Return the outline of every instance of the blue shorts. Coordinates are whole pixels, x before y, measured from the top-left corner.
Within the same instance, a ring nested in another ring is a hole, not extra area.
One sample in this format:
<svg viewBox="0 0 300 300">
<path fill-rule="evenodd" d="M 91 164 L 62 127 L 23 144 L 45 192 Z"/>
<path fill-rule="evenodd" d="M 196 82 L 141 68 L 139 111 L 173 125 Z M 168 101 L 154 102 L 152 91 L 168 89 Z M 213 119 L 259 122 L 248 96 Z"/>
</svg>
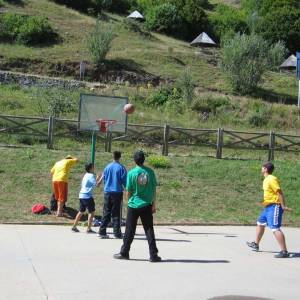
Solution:
<svg viewBox="0 0 300 300">
<path fill-rule="evenodd" d="M 89 213 L 93 213 L 95 210 L 95 203 L 93 197 L 85 199 L 79 199 L 80 204 L 79 209 L 79 211 L 83 213 L 87 209 Z"/>
<path fill-rule="evenodd" d="M 278 230 L 281 226 L 283 211 L 281 205 L 277 204 L 273 204 L 266 206 L 259 217 L 257 221 L 257 224 L 263 226 L 267 226 L 271 229 L 274 230 Z"/>
</svg>

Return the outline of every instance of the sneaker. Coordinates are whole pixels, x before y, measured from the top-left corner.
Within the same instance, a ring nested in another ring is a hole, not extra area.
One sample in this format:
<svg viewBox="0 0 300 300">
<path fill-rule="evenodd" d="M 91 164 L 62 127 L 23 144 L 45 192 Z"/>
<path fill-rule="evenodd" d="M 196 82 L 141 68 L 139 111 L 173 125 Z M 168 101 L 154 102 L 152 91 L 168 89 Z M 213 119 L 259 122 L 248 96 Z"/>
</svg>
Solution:
<svg viewBox="0 0 300 300">
<path fill-rule="evenodd" d="M 100 234 L 97 235 L 102 239 L 108 239 L 109 237 L 109 235 L 105 234 L 106 235 Z"/>
<path fill-rule="evenodd" d="M 281 251 L 273 257 L 278 258 L 288 258 L 290 255 L 291 254 L 286 251 Z"/>
<path fill-rule="evenodd" d="M 152 262 L 161 262 L 161 257 L 157 255 L 156 255 L 152 257 L 150 257 L 149 261 Z"/>
<path fill-rule="evenodd" d="M 259 245 L 253 241 L 254 242 L 247 242 L 248 247 L 249 247 L 256 251 L 259 251 Z"/>
<path fill-rule="evenodd" d="M 116 260 L 117 259 L 129 260 L 129 254 L 126 255 L 119 253 L 117 254 L 113 254 L 115 255 L 113 256 Z"/>
<path fill-rule="evenodd" d="M 93 231 L 95 230 L 89 229 L 85 232 L 88 234 L 94 234 L 97 232 Z"/>
<path fill-rule="evenodd" d="M 74 232 L 79 232 L 78 228 L 74 226 L 70 229 Z"/>
</svg>

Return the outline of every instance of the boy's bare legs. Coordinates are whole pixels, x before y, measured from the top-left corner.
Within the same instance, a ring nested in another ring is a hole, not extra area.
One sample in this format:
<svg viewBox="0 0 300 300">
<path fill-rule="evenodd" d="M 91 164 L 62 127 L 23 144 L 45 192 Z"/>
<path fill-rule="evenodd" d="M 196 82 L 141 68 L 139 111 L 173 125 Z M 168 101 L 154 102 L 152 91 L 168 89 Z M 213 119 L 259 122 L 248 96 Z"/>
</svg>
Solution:
<svg viewBox="0 0 300 300">
<path fill-rule="evenodd" d="M 87 229 L 88 231 L 91 230 L 92 223 L 94 215 L 94 212 L 90 213 L 88 215 L 88 228 Z"/>
<path fill-rule="evenodd" d="M 259 225 L 257 225 L 256 228 L 256 235 L 255 242 L 258 246 L 263 236 L 265 230 L 265 226 Z"/>
<path fill-rule="evenodd" d="M 60 217 L 63 216 L 63 210 L 64 202 L 61 201 L 57 201 L 57 207 L 58 205 L 57 212 L 56 216 Z"/>
<path fill-rule="evenodd" d="M 285 241 L 285 237 L 282 231 L 280 229 L 278 230 L 277 230 L 273 232 L 276 239 L 279 244 L 282 251 L 287 251 L 286 243 Z"/>
<path fill-rule="evenodd" d="M 76 216 L 75 219 L 73 226 L 74 227 L 76 227 L 81 218 L 81 217 L 83 213 L 79 211 Z"/>
</svg>

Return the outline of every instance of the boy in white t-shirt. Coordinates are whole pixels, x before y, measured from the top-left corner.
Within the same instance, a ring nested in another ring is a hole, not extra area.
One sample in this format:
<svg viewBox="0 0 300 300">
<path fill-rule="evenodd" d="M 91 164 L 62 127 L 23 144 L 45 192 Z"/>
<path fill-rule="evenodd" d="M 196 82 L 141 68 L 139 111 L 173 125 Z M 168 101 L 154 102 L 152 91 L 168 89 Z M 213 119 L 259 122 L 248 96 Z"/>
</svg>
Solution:
<svg viewBox="0 0 300 300">
<path fill-rule="evenodd" d="M 85 168 L 86 172 L 82 180 L 81 187 L 81 189 L 79 193 L 79 211 L 76 216 L 73 226 L 71 229 L 74 232 L 79 232 L 78 228 L 76 227 L 86 209 L 88 210 L 88 222 L 87 233 L 96 233 L 91 229 L 92 221 L 94 216 L 95 208 L 95 203 L 93 197 L 93 190 L 99 183 L 100 176 L 95 177 L 94 170 L 94 165 L 91 163 L 86 163 Z"/>
</svg>

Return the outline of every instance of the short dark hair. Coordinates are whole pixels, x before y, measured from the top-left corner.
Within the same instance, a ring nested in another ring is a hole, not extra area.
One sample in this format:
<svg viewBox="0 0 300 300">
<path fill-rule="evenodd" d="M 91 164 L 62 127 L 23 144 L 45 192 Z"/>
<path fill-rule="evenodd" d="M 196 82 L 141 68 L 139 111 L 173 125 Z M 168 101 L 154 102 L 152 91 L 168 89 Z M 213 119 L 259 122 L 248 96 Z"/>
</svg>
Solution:
<svg viewBox="0 0 300 300">
<path fill-rule="evenodd" d="M 266 168 L 268 173 L 271 174 L 273 173 L 274 169 L 275 168 L 273 163 L 271 162 L 267 162 L 263 164 L 263 167 Z"/>
<path fill-rule="evenodd" d="M 90 162 L 85 164 L 85 168 L 86 172 L 90 172 L 94 165 L 94 164 Z"/>
<path fill-rule="evenodd" d="M 143 165 L 143 164 L 145 160 L 145 155 L 143 151 L 140 150 L 134 153 L 134 157 L 133 157 L 136 164 L 140 166 Z"/>
<path fill-rule="evenodd" d="M 121 152 L 119 151 L 115 151 L 114 150 L 113 155 L 114 160 L 119 160 L 121 157 Z"/>
</svg>

